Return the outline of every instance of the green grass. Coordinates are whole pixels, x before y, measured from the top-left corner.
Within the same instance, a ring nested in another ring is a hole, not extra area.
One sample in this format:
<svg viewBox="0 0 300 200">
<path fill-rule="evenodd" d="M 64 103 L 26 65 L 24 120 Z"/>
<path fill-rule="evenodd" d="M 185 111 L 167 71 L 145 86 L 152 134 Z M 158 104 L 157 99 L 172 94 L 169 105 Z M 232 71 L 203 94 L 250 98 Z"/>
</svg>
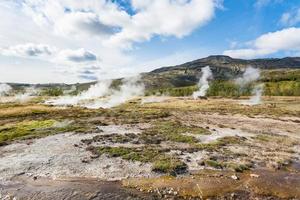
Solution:
<svg viewBox="0 0 300 200">
<path fill-rule="evenodd" d="M 31 121 L 21 122 L 14 125 L 5 125 L 0 127 L 0 143 L 1 143 L 14 140 L 18 138 L 21 138 L 25 136 L 32 135 L 42 134 L 47 131 L 45 131 L 45 130 L 51 127 L 55 124 L 56 121 L 52 120 L 45 120 L 43 121 Z"/>
<path fill-rule="evenodd" d="M 91 127 L 90 126 L 86 126 L 83 124 L 79 124 L 64 122 L 63 121 L 61 125 L 58 121 L 51 119 L 49 120 L 37 120 L 25 121 L 17 123 L 8 124 L 0 126 L 0 145 L 4 145 L 8 143 L 9 142 L 20 139 L 24 139 L 33 138 L 44 136 L 51 135 L 59 133 L 70 132 L 72 131 L 78 133 L 91 131 Z"/>
<path fill-rule="evenodd" d="M 155 161 L 154 161 L 152 169 L 153 171 L 163 173 L 168 173 L 175 176 L 178 174 L 186 172 L 187 168 L 188 168 L 186 164 L 178 159 L 170 156 L 163 156 L 161 157 Z"/>
<path fill-rule="evenodd" d="M 227 136 L 222 138 L 221 138 L 216 141 L 209 143 L 198 143 L 193 146 L 195 146 L 195 150 L 204 150 L 213 152 L 214 151 L 219 151 L 221 148 L 222 147 L 229 145 L 240 144 L 242 144 L 245 139 L 237 136 Z"/>
<path fill-rule="evenodd" d="M 219 169 L 222 169 L 223 168 L 223 164 L 217 161 L 213 160 L 207 160 L 203 162 L 206 164 L 204 165 Z"/>
<path fill-rule="evenodd" d="M 98 147 L 97 150 L 97 152 L 99 155 L 106 154 L 112 157 L 120 157 L 126 160 L 136 161 L 145 162 L 152 162 L 157 156 L 161 155 L 161 152 L 155 149 L 137 149 L 133 148 L 117 147 Z"/>
<path fill-rule="evenodd" d="M 264 83 L 264 90 L 263 95 L 268 96 L 300 96 L 300 79 L 291 78 L 291 79 L 278 80 L 276 79 L 268 79 L 264 81 L 260 81 L 243 86 L 242 88 L 233 81 L 223 80 L 215 80 L 210 82 L 210 86 L 207 92 L 207 96 L 235 97 L 244 96 L 252 96 L 252 91 L 255 85 L 260 83 Z M 153 95 L 165 95 L 177 97 L 184 96 L 192 96 L 193 92 L 198 90 L 198 85 L 193 85 L 193 86 L 169 88 L 150 90 L 146 92 L 146 96 Z"/>
<path fill-rule="evenodd" d="M 167 155 L 166 156 L 164 152 L 157 149 L 150 148 L 140 149 L 136 148 L 114 147 L 98 147 L 96 152 L 100 155 L 105 154 L 111 157 L 120 157 L 123 159 L 131 161 L 137 161 L 145 163 L 152 163 L 153 165 L 152 170 L 156 172 L 163 173 L 168 173 L 172 175 L 174 175 L 185 172 L 187 168 L 187 165 L 183 162 L 176 158 Z"/>
<path fill-rule="evenodd" d="M 158 144 L 162 141 L 168 141 L 186 143 L 191 143 L 189 144 L 197 143 L 198 141 L 193 135 L 201 134 L 204 135 L 210 134 L 210 132 L 204 128 L 192 126 L 186 126 L 179 122 L 169 121 L 165 121 L 161 122 L 156 122 L 153 127 L 145 131 L 140 135 L 140 139 L 145 143 L 150 144 Z M 188 134 L 193 134 L 191 135 L 186 135 Z"/>
</svg>

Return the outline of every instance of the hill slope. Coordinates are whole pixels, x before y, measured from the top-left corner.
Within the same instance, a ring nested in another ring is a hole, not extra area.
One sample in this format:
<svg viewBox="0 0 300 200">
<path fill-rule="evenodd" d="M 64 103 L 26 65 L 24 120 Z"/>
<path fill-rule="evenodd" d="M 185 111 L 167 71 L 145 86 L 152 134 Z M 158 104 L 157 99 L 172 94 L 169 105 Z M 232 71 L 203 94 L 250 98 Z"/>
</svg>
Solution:
<svg viewBox="0 0 300 200">
<path fill-rule="evenodd" d="M 201 69 L 206 66 L 210 66 L 214 76 L 214 80 L 228 80 L 233 79 L 243 73 L 246 67 L 250 66 L 261 69 L 263 74 L 262 79 L 269 79 L 275 77 L 279 78 L 283 80 L 287 79 L 288 81 L 292 75 L 292 79 L 300 79 L 300 57 L 290 57 L 279 59 L 255 59 L 251 60 L 235 59 L 228 56 L 223 56 L 217 55 L 215 56 L 211 56 L 182 64 L 180 65 L 160 68 L 148 73 L 143 73 L 143 81 L 145 81 L 146 87 L 150 89 L 164 88 L 177 87 L 181 87 L 195 85 L 198 81 L 201 74 Z"/>
</svg>

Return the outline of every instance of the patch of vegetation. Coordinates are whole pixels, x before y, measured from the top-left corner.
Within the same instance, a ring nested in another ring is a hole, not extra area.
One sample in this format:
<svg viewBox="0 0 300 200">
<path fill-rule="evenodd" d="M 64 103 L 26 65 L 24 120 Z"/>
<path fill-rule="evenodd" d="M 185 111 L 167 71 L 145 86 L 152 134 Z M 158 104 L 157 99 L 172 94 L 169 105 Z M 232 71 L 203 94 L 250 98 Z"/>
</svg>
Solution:
<svg viewBox="0 0 300 200">
<path fill-rule="evenodd" d="M 262 76 L 259 82 L 264 84 L 264 91 L 263 95 L 268 96 L 300 96 L 300 70 L 284 70 L 266 70 L 262 72 Z M 234 77 L 230 80 L 222 78 L 218 78 L 211 82 L 209 90 L 207 92 L 208 97 L 209 96 L 234 97 L 245 96 L 251 96 L 253 87 L 257 83 L 248 84 L 242 88 L 233 81 Z M 182 96 L 192 96 L 193 92 L 199 90 L 197 85 L 198 79 L 195 81 L 190 82 L 187 87 L 183 82 L 179 84 L 172 84 L 168 87 L 161 86 L 156 89 L 148 89 L 146 92 L 146 96 L 153 95 L 165 95 L 177 97 Z M 169 79 L 164 80 L 161 82 L 167 82 L 172 80 L 176 80 L 177 74 L 176 76 L 172 75 Z"/>
<path fill-rule="evenodd" d="M 179 122 L 169 121 L 164 121 L 162 122 L 156 122 L 153 127 L 143 132 L 140 136 L 140 140 L 147 144 L 158 144 L 162 141 L 168 141 L 186 143 L 197 143 L 198 141 L 194 136 L 188 135 L 186 134 L 195 134 L 193 135 L 200 134 L 205 135 L 210 133 L 209 131 L 201 127 L 189 126 L 184 125 Z"/>
<path fill-rule="evenodd" d="M 126 124 L 139 123 L 148 122 L 152 120 L 169 117 L 170 113 L 165 109 L 161 109 L 143 108 L 139 106 L 141 102 L 132 101 L 125 104 L 119 106 L 113 109 L 108 109 L 104 110 L 104 116 L 106 117 L 113 118 L 118 122 L 123 124 L 126 123 Z"/>
<path fill-rule="evenodd" d="M 120 157 L 123 159 L 133 161 L 137 161 L 145 163 L 153 163 L 153 167 L 152 170 L 156 172 L 165 173 L 169 173 L 173 175 L 179 174 L 185 172 L 187 169 L 187 165 L 178 159 L 167 155 L 165 155 L 164 151 L 158 150 L 159 149 L 148 148 L 142 149 L 136 148 L 114 147 L 98 147 L 96 151 L 96 153 L 100 155 L 105 154 L 112 157 Z"/>
<path fill-rule="evenodd" d="M 242 164 L 233 163 L 229 163 L 222 161 L 218 161 L 217 159 L 211 158 L 207 160 L 205 160 L 200 164 L 211 167 L 218 169 L 225 169 L 225 168 L 234 170 L 235 172 L 239 172 L 241 173 L 250 169 L 251 167 L 250 165 Z"/>
<path fill-rule="evenodd" d="M 15 139 L 24 137 L 30 135 L 44 134 L 48 128 L 52 127 L 55 123 L 57 121 L 51 120 L 47 120 L 43 121 L 33 121 L 21 122 L 13 125 L 9 125 L 1 126 L 0 129 L 0 143 L 11 141 Z"/>
<path fill-rule="evenodd" d="M 46 96 L 59 96 L 63 95 L 64 92 L 62 88 L 58 87 L 48 87 L 50 88 L 45 88 L 41 93 L 41 95 Z"/>
<path fill-rule="evenodd" d="M 17 123 L 9 124 L 4 125 L 0 126 L 0 144 L 4 145 L 5 144 L 14 140 L 21 139 L 35 138 L 38 137 L 60 133 L 69 132 L 73 131 L 76 132 L 85 132 L 91 127 L 86 127 L 81 124 L 75 124 L 77 125 L 67 122 L 59 122 L 55 120 L 51 119 L 52 120 L 41 120 L 25 121 Z"/>
<path fill-rule="evenodd" d="M 179 87 L 173 88 L 163 88 L 152 90 L 146 91 L 145 95 L 147 96 L 154 95 L 165 95 L 177 97 L 182 96 L 191 96 L 193 93 L 194 92 L 198 90 L 198 88 L 195 84 L 194 86 Z"/>
<path fill-rule="evenodd" d="M 284 145 L 287 147 L 292 146 L 298 145 L 300 143 L 296 140 L 294 140 L 294 139 L 287 136 L 281 135 L 273 135 L 261 134 L 254 137 L 252 138 L 258 140 L 260 142 L 268 143 L 272 143 Z"/>
<path fill-rule="evenodd" d="M 263 142 L 269 142 L 271 139 L 271 137 L 267 135 L 265 135 L 261 134 L 256 136 L 253 138 Z"/>
<path fill-rule="evenodd" d="M 221 169 L 224 167 L 223 164 L 217 161 L 213 160 L 205 160 L 204 163 L 206 166 L 209 166 L 214 168 Z"/>
<path fill-rule="evenodd" d="M 242 137 L 236 136 L 227 136 L 222 138 L 221 138 L 214 142 L 208 143 L 199 143 L 195 145 L 195 150 L 199 150 L 214 151 L 219 151 L 221 148 L 222 147 L 229 145 L 237 144 L 241 144 L 247 139 Z"/>
<path fill-rule="evenodd" d="M 179 159 L 168 156 L 163 156 L 161 157 L 155 161 L 154 161 L 152 169 L 153 171 L 161 173 L 168 173 L 174 176 L 178 175 L 176 174 L 181 174 L 187 171 L 188 166 L 183 162 L 180 160 Z"/>
<path fill-rule="evenodd" d="M 134 139 L 138 136 L 136 134 L 132 133 L 127 133 L 123 135 L 118 134 L 100 135 L 98 135 L 90 139 L 83 140 L 81 141 L 87 144 L 91 144 L 93 142 L 102 142 L 119 143 L 124 143 L 133 142 L 133 140 L 137 141 L 135 143 L 139 141 Z"/>
<path fill-rule="evenodd" d="M 120 157 L 126 160 L 144 162 L 152 162 L 157 157 L 164 153 L 156 149 L 143 149 L 135 148 L 115 147 L 98 147 L 97 150 L 97 152 L 99 155 L 106 154 L 112 157 Z"/>
<path fill-rule="evenodd" d="M 300 96 L 300 82 L 299 80 L 297 81 L 287 81 L 273 82 L 269 82 L 265 83 L 264 88 L 264 95 L 269 96 Z"/>
<path fill-rule="evenodd" d="M 227 166 L 231 168 L 235 170 L 233 171 L 240 172 L 241 173 L 245 171 L 250 170 L 250 166 L 249 166 L 242 164 L 232 164 Z"/>
</svg>

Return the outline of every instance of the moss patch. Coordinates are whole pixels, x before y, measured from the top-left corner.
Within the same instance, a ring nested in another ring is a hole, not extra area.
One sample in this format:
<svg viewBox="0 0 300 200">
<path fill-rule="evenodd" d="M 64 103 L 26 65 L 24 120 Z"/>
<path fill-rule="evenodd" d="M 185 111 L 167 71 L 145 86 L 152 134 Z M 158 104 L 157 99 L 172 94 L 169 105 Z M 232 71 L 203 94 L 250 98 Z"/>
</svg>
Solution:
<svg viewBox="0 0 300 200">
<path fill-rule="evenodd" d="M 186 172 L 187 168 L 188 168 L 186 164 L 180 160 L 179 159 L 168 156 L 162 156 L 158 159 L 154 161 L 152 170 L 156 172 L 164 173 L 168 173 L 175 176 L 178 174 L 180 174 Z"/>
<path fill-rule="evenodd" d="M 17 123 L 8 124 L 6 125 L 0 126 L 0 144 L 2 145 L 6 144 L 11 141 L 19 139 L 26 139 L 33 138 L 60 133 L 73 131 L 76 132 L 83 132 L 87 131 L 89 127 L 85 127 L 79 124 L 67 123 L 63 122 L 59 122 L 55 120 L 51 119 L 52 120 L 39 120 L 25 121 Z"/>
<path fill-rule="evenodd" d="M 0 129 L 0 143 L 11 141 L 15 139 L 24 137 L 30 135 L 42 134 L 47 131 L 46 130 L 54 125 L 56 121 L 54 120 L 46 120 L 42 121 L 31 121 L 21 122 L 13 125 L 9 125 L 1 126 Z"/>
<path fill-rule="evenodd" d="M 153 163 L 153 167 L 152 170 L 156 172 L 164 173 L 168 173 L 172 175 L 183 173 L 187 170 L 187 165 L 183 162 L 178 159 L 165 154 L 164 151 L 158 150 L 159 149 L 148 148 L 142 149 L 136 148 L 114 147 L 98 147 L 95 152 L 99 154 L 99 155 L 106 154 L 109 156 L 114 157 L 120 157 L 123 159 L 133 161 L 137 161 L 145 163 Z"/>
<path fill-rule="evenodd" d="M 188 135 L 186 134 L 209 134 L 211 133 L 207 130 L 200 127 L 182 125 L 180 122 L 169 121 L 165 121 L 163 122 L 156 122 L 153 127 L 145 131 L 141 134 L 140 139 L 145 142 L 143 143 L 150 144 L 158 144 L 162 141 L 168 141 L 186 143 L 190 143 L 190 144 L 199 142 L 194 136 Z"/>
</svg>

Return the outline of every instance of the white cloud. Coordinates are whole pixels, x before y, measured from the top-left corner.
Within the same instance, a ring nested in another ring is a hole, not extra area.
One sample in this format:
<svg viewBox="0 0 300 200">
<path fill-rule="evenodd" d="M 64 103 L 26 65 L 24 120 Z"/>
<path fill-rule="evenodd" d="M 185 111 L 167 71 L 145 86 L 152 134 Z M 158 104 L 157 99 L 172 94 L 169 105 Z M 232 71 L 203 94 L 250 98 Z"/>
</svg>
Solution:
<svg viewBox="0 0 300 200">
<path fill-rule="evenodd" d="M 194 29 L 203 25 L 210 20 L 211 20 L 214 15 L 214 10 L 217 5 L 216 1 L 210 0 L 176 0 L 172 1 L 166 0 L 154 0 L 150 1 L 138 0 L 133 0 L 132 3 L 137 12 L 131 19 L 130 23 L 123 27 L 121 31 L 112 36 L 109 43 L 117 46 L 121 44 L 124 47 L 129 47 L 134 42 L 140 42 L 150 40 L 154 35 L 169 36 L 174 36 L 180 38 L 190 34 Z"/>
<path fill-rule="evenodd" d="M 80 63 L 93 62 L 97 60 L 97 56 L 91 52 L 86 50 L 82 48 L 81 49 L 73 50 L 68 49 L 60 51 L 57 56 L 56 59 L 63 62 L 71 62 Z"/>
<path fill-rule="evenodd" d="M 23 44 L 12 46 L 1 48 L 0 49 L 0 55 L 9 56 L 29 58 L 37 58 L 42 59 L 46 61 L 51 61 L 59 63 L 81 63 L 92 62 L 97 61 L 97 56 L 93 53 L 82 48 L 74 50 L 70 49 L 65 49 L 59 50 L 58 48 L 51 46 L 43 44 L 26 43 L 28 44 Z"/>
<path fill-rule="evenodd" d="M 146 40 L 150 40 L 154 35 L 173 36 L 180 38 L 189 34 L 196 28 L 208 22 L 214 15 L 215 8 L 220 5 L 220 1 L 214 0 L 132 0 L 132 7 L 136 12 L 132 17 L 123 10 L 115 3 L 103 0 L 86 0 L 79 3 L 75 1 L 65 0 L 52 1 L 46 0 L 24 0 L 23 9 L 26 14 L 32 17 L 35 22 L 42 26 L 51 26 L 55 33 L 62 35 L 75 36 L 81 34 L 88 36 L 96 36 L 106 40 L 106 36 L 110 36 L 109 42 L 105 43 L 109 46 L 114 45 L 117 47 L 128 47 L 134 42 L 142 42 Z"/>
<path fill-rule="evenodd" d="M 263 35 L 257 38 L 253 41 L 248 42 L 249 46 L 248 48 L 240 49 L 227 50 L 222 53 L 226 55 L 238 58 L 252 58 L 264 56 L 268 55 L 282 51 L 293 51 L 295 52 L 300 51 L 300 28 L 290 27 L 292 28 L 283 29 L 275 32 L 271 32 Z"/>
<path fill-rule="evenodd" d="M 16 70 L 17 66 L 12 62 L 18 62 L 25 68 L 30 68 L 30 74 L 35 70 L 40 74 L 43 68 L 48 74 L 51 70 L 65 76 L 80 74 L 89 78 L 84 69 L 93 66 L 102 68 L 93 71 L 98 78 L 114 78 L 130 74 L 139 71 L 144 71 L 141 66 L 144 61 L 144 57 L 136 61 L 134 53 L 131 53 L 127 47 L 131 47 L 136 43 L 147 41 L 156 36 L 161 36 L 165 38 L 170 36 L 181 38 L 186 36 L 213 18 L 215 9 L 219 8 L 221 0 L 136 0 L 128 1 L 131 9 L 121 8 L 117 1 L 97 0 L 86 0 L 82 1 L 66 0 L 9 0 L 0 2 L 0 18 L 5 20 L 0 20 L 0 68 L 7 68 L 9 63 L 11 69 Z M 36 75 L 35 83 L 40 76 L 42 82 L 49 81 L 56 81 L 55 76 L 49 76 L 48 80 L 45 80 L 46 75 Z M 163 60 L 164 55 L 155 57 L 153 60 Z M 8 77 L 1 76 L 1 80 L 8 80 Z M 10 77 L 14 81 L 18 78 Z M 133 10 L 132 14 L 127 10 Z M 137 65 L 139 70 L 134 69 Z"/>
<path fill-rule="evenodd" d="M 280 20 L 280 24 L 284 25 L 285 26 L 292 26 L 298 24 L 300 21 L 300 8 L 296 9 L 295 9 L 289 12 L 284 13 L 281 17 Z"/>
<path fill-rule="evenodd" d="M 8 47 L 0 48 L 0 54 L 7 56 L 26 57 L 32 57 L 49 56 L 53 54 L 56 50 L 55 48 L 48 45 L 42 44 L 38 44 L 28 43 L 26 44 L 22 44 Z"/>
<path fill-rule="evenodd" d="M 98 36 L 107 36 L 113 34 L 114 32 L 115 27 L 103 24 L 99 19 L 99 18 L 96 14 L 92 13 L 80 12 L 74 12 L 76 13 L 71 13 L 67 14 L 61 19 L 56 22 L 56 24 L 55 29 L 56 33 L 64 35 L 64 34 L 69 35 L 75 35 L 86 34 L 89 36 L 97 35 Z"/>
</svg>

